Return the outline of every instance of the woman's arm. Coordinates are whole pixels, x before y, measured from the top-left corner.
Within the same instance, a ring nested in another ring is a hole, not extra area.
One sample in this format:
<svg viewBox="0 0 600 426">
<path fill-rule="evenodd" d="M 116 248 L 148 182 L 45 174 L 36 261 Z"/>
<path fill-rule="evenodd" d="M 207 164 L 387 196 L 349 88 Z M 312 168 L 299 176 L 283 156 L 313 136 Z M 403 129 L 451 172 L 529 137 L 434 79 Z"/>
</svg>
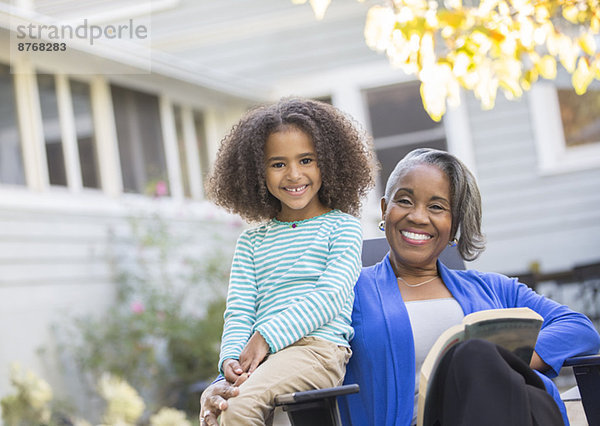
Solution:
<svg viewBox="0 0 600 426">
<path fill-rule="evenodd" d="M 540 356 L 534 351 L 531 358 L 530 365 L 531 368 L 541 372 L 544 372 L 551 368 L 550 367 L 550 366 L 544 362 Z"/>
<path fill-rule="evenodd" d="M 537 293 L 524 284 L 515 281 L 515 288 L 514 299 L 517 306 L 525 306 L 530 308 L 542 315 L 544 322 L 540 331 L 536 345 L 535 353 L 546 367 L 538 365 L 533 358 L 531 367 L 543 372 L 552 377 L 557 375 L 565 359 L 575 355 L 597 353 L 600 348 L 600 336 L 592 323 L 586 316 Z"/>
</svg>

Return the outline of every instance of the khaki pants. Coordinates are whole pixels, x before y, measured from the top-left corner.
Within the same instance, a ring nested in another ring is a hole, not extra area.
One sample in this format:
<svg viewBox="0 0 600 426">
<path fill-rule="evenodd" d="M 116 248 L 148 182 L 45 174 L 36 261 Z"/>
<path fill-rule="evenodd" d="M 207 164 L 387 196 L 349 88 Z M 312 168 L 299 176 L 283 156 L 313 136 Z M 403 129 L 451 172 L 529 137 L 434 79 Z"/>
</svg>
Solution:
<svg viewBox="0 0 600 426">
<path fill-rule="evenodd" d="M 286 393 L 339 386 L 343 381 L 346 366 L 351 354 L 350 349 L 319 338 L 311 337 L 306 337 L 274 354 L 269 355 L 265 360 L 246 381 L 240 387 L 240 394 L 236 397 L 229 399 L 227 410 L 221 415 L 220 422 L 221 426 L 263 426 L 270 420 L 273 412 L 275 396 Z"/>
</svg>

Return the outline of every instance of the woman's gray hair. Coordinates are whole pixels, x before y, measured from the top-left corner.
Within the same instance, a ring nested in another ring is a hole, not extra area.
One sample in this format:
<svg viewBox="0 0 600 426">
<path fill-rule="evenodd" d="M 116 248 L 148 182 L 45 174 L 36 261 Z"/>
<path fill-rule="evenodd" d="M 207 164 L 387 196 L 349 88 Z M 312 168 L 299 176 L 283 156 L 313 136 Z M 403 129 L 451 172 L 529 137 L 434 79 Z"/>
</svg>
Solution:
<svg viewBox="0 0 600 426">
<path fill-rule="evenodd" d="M 426 148 L 419 148 L 408 153 L 403 159 L 399 161 L 387 180 L 384 197 L 387 204 L 393 196 L 398 180 L 407 171 L 417 165 L 426 164 L 435 166 L 445 173 L 449 180 L 450 186 L 452 224 L 451 235 L 452 240 L 458 235 L 458 251 L 464 260 L 475 260 L 485 248 L 485 239 L 481 231 L 482 210 L 480 193 L 474 176 L 460 160 L 448 152 Z"/>
</svg>

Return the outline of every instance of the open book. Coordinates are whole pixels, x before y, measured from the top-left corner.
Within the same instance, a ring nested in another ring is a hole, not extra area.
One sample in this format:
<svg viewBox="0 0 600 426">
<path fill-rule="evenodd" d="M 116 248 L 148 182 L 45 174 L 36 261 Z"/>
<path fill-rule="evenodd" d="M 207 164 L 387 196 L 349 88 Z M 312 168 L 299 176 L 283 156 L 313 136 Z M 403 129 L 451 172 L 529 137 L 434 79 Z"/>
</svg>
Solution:
<svg viewBox="0 0 600 426">
<path fill-rule="evenodd" d="M 419 386 L 417 426 L 427 425 L 431 423 L 426 417 L 425 410 L 425 404 L 428 397 L 434 398 L 431 391 L 435 386 L 436 370 L 444 355 L 459 342 L 470 339 L 483 339 L 497 344 L 511 351 L 529 364 L 535 345 L 539 331 L 543 322 L 543 317 L 529 308 L 506 308 L 480 311 L 472 313 L 464 317 L 462 323 L 451 327 L 442 333 L 432 347 L 424 361 L 421 369 Z"/>
</svg>

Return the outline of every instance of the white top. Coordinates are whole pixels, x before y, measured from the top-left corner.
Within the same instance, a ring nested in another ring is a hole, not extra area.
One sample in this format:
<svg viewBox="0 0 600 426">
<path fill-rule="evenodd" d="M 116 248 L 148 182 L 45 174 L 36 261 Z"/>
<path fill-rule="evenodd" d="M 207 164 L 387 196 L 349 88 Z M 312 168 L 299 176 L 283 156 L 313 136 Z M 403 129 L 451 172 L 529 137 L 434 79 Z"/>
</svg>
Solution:
<svg viewBox="0 0 600 426">
<path fill-rule="evenodd" d="M 421 366 L 429 351 L 439 336 L 447 329 L 452 326 L 460 323 L 464 317 L 462 309 L 458 303 L 454 298 L 442 298 L 437 299 L 410 301 L 405 302 L 412 328 L 414 338 L 415 350 L 416 377 L 415 378 L 415 395 L 412 425 L 416 425 L 418 395 L 420 372 Z"/>
</svg>

